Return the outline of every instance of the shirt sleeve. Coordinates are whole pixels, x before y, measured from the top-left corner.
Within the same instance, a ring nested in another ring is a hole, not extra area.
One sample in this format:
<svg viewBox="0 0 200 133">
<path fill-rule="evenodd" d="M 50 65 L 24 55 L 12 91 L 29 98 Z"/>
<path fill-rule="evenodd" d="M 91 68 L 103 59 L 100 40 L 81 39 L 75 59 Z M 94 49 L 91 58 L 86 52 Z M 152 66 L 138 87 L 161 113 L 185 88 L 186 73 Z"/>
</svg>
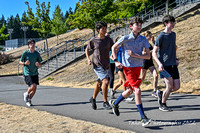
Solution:
<svg viewBox="0 0 200 133">
<path fill-rule="evenodd" d="M 25 62 L 25 59 L 26 51 L 24 51 L 21 56 L 20 60 L 21 62 Z"/>
<path fill-rule="evenodd" d="M 94 44 L 93 39 L 95 38 L 92 38 L 89 42 L 87 46 L 88 49 L 92 49 L 93 51 L 94 47 Z"/>
<path fill-rule="evenodd" d="M 38 52 L 38 62 L 41 63 L 43 61 L 42 58 Z"/>
<path fill-rule="evenodd" d="M 124 35 L 123 37 L 120 38 L 116 43 L 116 44 L 120 46 L 124 43 L 125 39 Z"/>
<path fill-rule="evenodd" d="M 161 34 L 157 36 L 159 37 L 157 37 L 154 45 L 160 47 L 161 43 L 161 35 Z"/>
</svg>

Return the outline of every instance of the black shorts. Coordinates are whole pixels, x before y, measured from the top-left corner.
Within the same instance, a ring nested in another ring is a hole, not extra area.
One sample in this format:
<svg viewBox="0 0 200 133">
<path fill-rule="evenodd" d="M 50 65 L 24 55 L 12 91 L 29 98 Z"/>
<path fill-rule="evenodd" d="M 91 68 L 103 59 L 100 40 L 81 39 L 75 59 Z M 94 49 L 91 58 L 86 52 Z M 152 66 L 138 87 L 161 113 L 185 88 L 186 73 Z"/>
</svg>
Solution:
<svg viewBox="0 0 200 133">
<path fill-rule="evenodd" d="M 25 78 L 25 83 L 29 86 L 33 85 L 31 84 L 35 84 L 39 85 L 39 80 L 38 75 L 34 75 L 36 76 L 24 76 Z"/>
<path fill-rule="evenodd" d="M 177 65 L 164 66 L 164 70 L 167 71 L 168 75 L 170 75 L 170 77 L 172 77 L 173 79 L 180 79 L 180 77 L 179 77 L 179 71 L 178 71 Z M 162 74 L 162 72 L 160 72 L 160 77 L 163 78 L 165 77 L 165 74 Z M 169 77 L 169 76 L 168 77 Z"/>
<path fill-rule="evenodd" d="M 120 68 L 120 69 L 116 67 L 116 73 L 120 72 L 119 71 L 123 72 L 123 68 Z"/>
<path fill-rule="evenodd" d="M 148 68 L 154 66 L 152 58 L 151 60 L 145 60 L 144 62 L 144 66 L 143 64 L 142 69 L 147 69 L 145 70 L 150 69 Z"/>
</svg>

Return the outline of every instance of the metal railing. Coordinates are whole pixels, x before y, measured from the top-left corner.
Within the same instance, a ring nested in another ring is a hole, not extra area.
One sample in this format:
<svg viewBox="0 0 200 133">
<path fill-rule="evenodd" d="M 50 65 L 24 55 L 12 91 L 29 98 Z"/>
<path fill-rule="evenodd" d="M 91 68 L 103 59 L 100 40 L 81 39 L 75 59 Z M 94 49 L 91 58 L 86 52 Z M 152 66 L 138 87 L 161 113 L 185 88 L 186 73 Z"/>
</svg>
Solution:
<svg viewBox="0 0 200 133">
<path fill-rule="evenodd" d="M 180 14 L 184 12 L 185 12 L 185 6 L 190 5 L 188 4 L 196 3 L 200 2 L 200 0 L 176 0 L 176 1 L 169 3 L 169 9 L 166 8 L 166 3 L 161 3 L 161 1 L 149 7 L 133 16 L 133 17 L 138 16 L 142 17 L 143 21 L 144 21 L 143 26 L 143 28 L 146 27 L 151 24 L 157 22 L 161 22 L 161 16 L 162 16 L 166 15 L 167 11 L 165 10 L 168 10 L 172 15 L 176 14 L 175 18 L 176 17 Z M 49 69 L 49 61 L 50 61 L 54 58 L 56 58 L 56 69 L 58 69 L 58 58 L 60 54 L 64 53 L 64 58 L 66 62 L 66 54 L 69 52 L 73 52 L 74 58 L 76 58 L 76 52 L 79 51 L 84 51 L 86 45 L 85 43 L 93 37 L 93 31 L 85 36 L 77 40 L 69 41 L 65 41 L 58 44 L 53 47 L 47 51 L 44 51 L 41 55 L 43 59 L 43 63 L 47 63 L 48 67 L 48 71 Z M 120 25 L 116 26 L 112 29 L 109 31 L 111 38 L 115 39 L 119 34 L 124 35 L 129 33 L 130 32 L 129 27 L 127 22 L 127 18 L 125 18 L 118 21 L 122 22 L 122 20 L 124 25 Z M 178 9 L 179 7 L 179 11 L 174 12 L 174 10 Z"/>
</svg>

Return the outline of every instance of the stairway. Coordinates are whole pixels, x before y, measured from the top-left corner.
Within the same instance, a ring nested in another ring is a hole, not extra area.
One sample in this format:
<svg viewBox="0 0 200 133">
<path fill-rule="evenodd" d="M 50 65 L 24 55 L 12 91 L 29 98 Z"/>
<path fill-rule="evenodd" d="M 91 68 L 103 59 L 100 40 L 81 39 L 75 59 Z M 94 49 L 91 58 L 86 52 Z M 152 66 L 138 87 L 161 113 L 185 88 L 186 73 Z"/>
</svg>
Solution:
<svg viewBox="0 0 200 133">
<path fill-rule="evenodd" d="M 85 52 L 81 51 L 76 51 L 78 52 L 73 53 L 75 52 L 65 52 L 61 54 L 58 56 L 46 61 L 38 71 L 39 73 L 39 77 L 42 78 L 43 78 L 60 69 L 68 65 L 79 58 L 81 58 L 85 57 Z"/>
<path fill-rule="evenodd" d="M 52 56 L 48 57 L 43 63 L 42 67 L 39 70 L 39 77 L 42 78 L 46 77 L 56 71 L 64 67 L 81 58 L 85 58 L 84 48 L 86 44 L 84 43 L 87 41 L 91 39 L 92 37 L 92 32 L 76 42 L 75 43 L 80 43 L 80 45 L 75 47 L 74 42 L 73 44 L 67 45 L 69 44 L 64 44 L 64 45 L 54 49 L 55 50 L 50 52 L 55 53 L 57 53 Z M 162 21 L 163 16 L 166 15 L 166 7 L 164 6 L 165 7 L 162 6 L 162 8 L 154 8 L 147 13 L 143 14 L 139 13 L 132 17 L 138 16 L 142 17 L 144 22 L 143 24 L 142 31 L 146 30 L 153 25 L 159 23 L 163 22 Z M 171 4 L 176 4 L 176 6 L 169 10 L 169 14 L 174 15 L 172 16 L 178 17 L 188 12 L 197 7 L 199 8 L 199 6 L 200 0 L 191 0 L 180 3 L 180 0 L 178 5 L 176 1 Z M 121 27 L 120 25 L 114 29 L 108 32 L 113 40 L 119 35 L 124 35 L 129 34 L 130 30 L 129 25 L 128 27 L 128 22 L 124 18 L 125 27 Z M 65 47 L 68 47 L 72 49 L 68 49 Z M 162 5 L 166 5 L 165 4 L 164 2 Z"/>
</svg>

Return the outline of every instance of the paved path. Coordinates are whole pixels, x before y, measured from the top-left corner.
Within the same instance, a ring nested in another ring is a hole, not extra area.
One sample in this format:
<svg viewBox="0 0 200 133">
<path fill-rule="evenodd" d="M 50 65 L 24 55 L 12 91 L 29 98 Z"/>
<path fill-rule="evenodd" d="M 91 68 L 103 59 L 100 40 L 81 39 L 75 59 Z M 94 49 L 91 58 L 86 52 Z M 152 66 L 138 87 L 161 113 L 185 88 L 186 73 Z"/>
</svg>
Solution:
<svg viewBox="0 0 200 133">
<path fill-rule="evenodd" d="M 119 117 L 113 115 L 111 110 L 105 110 L 101 107 L 103 103 L 101 94 L 98 95 L 97 102 L 98 110 L 92 110 L 91 106 L 88 100 L 93 93 L 93 89 L 73 88 L 50 87 L 48 86 L 39 86 L 36 94 L 32 102 L 35 105 L 31 107 L 36 109 L 45 111 L 60 115 L 92 122 L 114 127 L 122 129 L 131 130 L 140 133 L 146 132 L 151 133 L 159 132 L 176 133 L 182 132 L 183 133 L 199 133 L 200 129 L 200 95 L 185 95 L 175 94 L 171 95 L 168 101 L 168 105 L 170 105 L 174 111 L 172 112 L 163 112 L 158 110 L 158 106 L 157 101 L 154 97 L 150 96 L 150 92 L 146 91 L 142 93 L 142 100 L 146 115 L 154 120 L 149 127 L 144 128 L 140 124 L 140 117 L 137 111 L 135 104 L 130 104 L 123 102 L 120 105 L 120 111 L 121 113 Z M 14 77 L 0 77 L 0 102 L 4 102 L 10 104 L 21 106 L 25 106 L 23 99 L 23 93 L 26 91 L 27 87 L 24 82 L 22 77 L 12 76 Z M 116 94 L 119 95 L 120 93 Z"/>
</svg>

